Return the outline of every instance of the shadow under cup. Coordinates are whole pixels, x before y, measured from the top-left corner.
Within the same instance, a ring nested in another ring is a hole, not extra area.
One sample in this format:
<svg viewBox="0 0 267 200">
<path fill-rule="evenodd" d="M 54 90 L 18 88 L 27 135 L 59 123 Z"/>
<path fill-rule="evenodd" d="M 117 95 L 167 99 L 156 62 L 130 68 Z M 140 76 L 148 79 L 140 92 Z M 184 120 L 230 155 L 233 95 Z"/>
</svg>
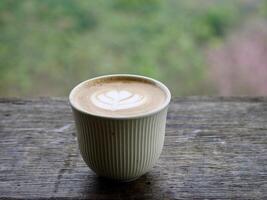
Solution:
<svg viewBox="0 0 267 200">
<path fill-rule="evenodd" d="M 71 91 L 69 98 L 75 121 L 80 152 L 85 162 L 97 175 L 122 181 L 130 181 L 136 179 L 151 169 L 160 156 L 163 146 L 164 141 L 167 112 L 168 107 L 171 97 L 171 95 L 167 87 L 158 81 L 147 77 L 132 75 L 109 75 L 99 77 L 82 82 Z M 155 110 L 139 115 L 127 117 L 107 117 L 84 111 L 74 106 L 73 99 L 74 91 L 80 86 L 89 82 L 111 77 L 118 77 L 133 78 L 142 81 L 150 82 L 163 90 L 166 95 L 166 101 Z"/>
</svg>

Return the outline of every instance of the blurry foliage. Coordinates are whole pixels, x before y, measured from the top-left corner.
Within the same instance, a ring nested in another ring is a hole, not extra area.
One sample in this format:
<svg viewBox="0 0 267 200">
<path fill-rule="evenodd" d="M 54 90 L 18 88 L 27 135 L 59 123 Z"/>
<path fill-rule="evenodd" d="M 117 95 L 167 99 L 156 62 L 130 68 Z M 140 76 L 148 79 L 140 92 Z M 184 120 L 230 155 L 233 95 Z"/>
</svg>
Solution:
<svg viewBox="0 0 267 200">
<path fill-rule="evenodd" d="M 248 23 L 234 34 L 228 37 L 225 43 L 219 47 L 208 52 L 208 59 L 211 73 L 214 80 L 215 86 L 219 92 L 220 95 L 230 95 L 234 94 L 239 95 L 266 95 L 267 93 L 267 44 L 267 22 L 258 20 L 257 23 L 254 21 Z"/>
<path fill-rule="evenodd" d="M 100 75 L 114 73 L 130 73 L 146 75 L 159 79 L 170 87 L 174 96 L 183 95 L 211 94 L 214 90 L 209 81 L 204 54 L 205 49 L 221 43 L 230 30 L 237 27 L 246 16 L 257 14 L 260 9 L 262 14 L 265 10 L 260 6 L 255 6 L 244 14 L 244 9 L 247 9 L 251 2 L 238 0 L 213 1 L 207 0 L 198 1 L 190 0 L 186 1 L 170 0 L 165 1 L 155 0 L 101 0 L 95 1 L 73 0 L 44 0 L 40 1 L 30 0 L 0 0 L 0 95 L 9 96 L 67 95 L 70 89 L 80 81 Z M 255 1 L 257 5 L 259 1 Z"/>
<path fill-rule="evenodd" d="M 148 14 L 151 12 L 155 11 L 159 8 L 160 0 L 126 0 L 128 1 L 122 0 L 114 0 L 113 7 L 117 9 L 126 12 L 124 11 L 129 11 L 141 13 Z"/>
<path fill-rule="evenodd" d="M 205 12 L 206 13 L 201 13 L 199 17 L 195 19 L 194 27 L 196 34 L 197 39 L 201 42 L 205 42 L 210 40 L 215 37 L 223 37 L 225 34 L 228 28 L 237 23 L 238 19 L 238 12 L 237 7 L 227 7 L 215 6 L 217 7 L 212 7 Z"/>
</svg>

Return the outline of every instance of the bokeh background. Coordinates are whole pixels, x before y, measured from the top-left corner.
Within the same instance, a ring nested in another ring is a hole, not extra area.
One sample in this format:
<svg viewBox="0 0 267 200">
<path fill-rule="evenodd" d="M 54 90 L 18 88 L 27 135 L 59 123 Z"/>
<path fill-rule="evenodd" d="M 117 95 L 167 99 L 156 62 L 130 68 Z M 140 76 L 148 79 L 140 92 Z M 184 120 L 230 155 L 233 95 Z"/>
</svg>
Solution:
<svg viewBox="0 0 267 200">
<path fill-rule="evenodd" d="M 261 0 L 150 0 L 51 0 L 0 0 L 0 96 L 66 96 L 72 87 L 84 80 L 101 75 L 115 73 L 131 73 L 145 75 L 161 80 L 171 89 L 173 96 L 198 95 L 267 95 L 267 0 Z"/>
</svg>

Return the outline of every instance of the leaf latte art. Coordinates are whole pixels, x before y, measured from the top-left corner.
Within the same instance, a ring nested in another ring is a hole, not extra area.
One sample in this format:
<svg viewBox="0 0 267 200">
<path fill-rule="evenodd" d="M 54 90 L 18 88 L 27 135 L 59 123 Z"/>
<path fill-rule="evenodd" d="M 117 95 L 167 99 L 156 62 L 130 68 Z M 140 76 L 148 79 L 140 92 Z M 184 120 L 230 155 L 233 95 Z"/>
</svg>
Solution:
<svg viewBox="0 0 267 200">
<path fill-rule="evenodd" d="M 118 110 L 127 109 L 137 107 L 145 103 L 146 99 L 144 96 L 138 94 L 134 94 L 129 91 L 125 90 L 109 90 L 107 91 L 93 94 L 91 97 L 91 101 L 95 104 L 95 106 L 99 107 L 103 109 L 115 111 Z"/>
<path fill-rule="evenodd" d="M 128 77 L 120 76 L 116 77 L 112 76 L 108 77 L 102 77 L 95 79 L 86 81 L 74 88 L 70 96 L 70 98 L 76 108 L 86 113 L 103 117 L 116 117 L 121 118 L 141 115 L 146 114 L 155 110 L 159 108 L 164 105 L 167 99 L 167 96 L 164 90 L 156 83 L 150 80 L 147 80 L 143 78 L 127 76 Z"/>
</svg>

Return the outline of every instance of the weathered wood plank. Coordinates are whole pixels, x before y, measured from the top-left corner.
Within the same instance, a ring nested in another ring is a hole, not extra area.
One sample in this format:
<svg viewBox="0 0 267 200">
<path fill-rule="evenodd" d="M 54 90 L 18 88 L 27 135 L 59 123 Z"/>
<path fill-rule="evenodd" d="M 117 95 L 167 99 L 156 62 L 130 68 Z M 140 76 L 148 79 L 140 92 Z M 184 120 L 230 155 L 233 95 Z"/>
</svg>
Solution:
<svg viewBox="0 0 267 200">
<path fill-rule="evenodd" d="M 205 199 L 267 199 L 267 97 L 256 97 L 252 98 L 244 97 L 188 97 L 174 99 L 169 109 L 165 145 L 160 159 L 155 167 L 148 173 L 136 181 L 129 183 L 115 183 L 111 181 L 100 179 L 85 165 L 79 154 L 75 134 L 75 129 L 70 108 L 66 99 L 56 98 L 24 99 L 0 99 L 0 198 L 49 198 L 53 197 L 101 199 Z"/>
</svg>

